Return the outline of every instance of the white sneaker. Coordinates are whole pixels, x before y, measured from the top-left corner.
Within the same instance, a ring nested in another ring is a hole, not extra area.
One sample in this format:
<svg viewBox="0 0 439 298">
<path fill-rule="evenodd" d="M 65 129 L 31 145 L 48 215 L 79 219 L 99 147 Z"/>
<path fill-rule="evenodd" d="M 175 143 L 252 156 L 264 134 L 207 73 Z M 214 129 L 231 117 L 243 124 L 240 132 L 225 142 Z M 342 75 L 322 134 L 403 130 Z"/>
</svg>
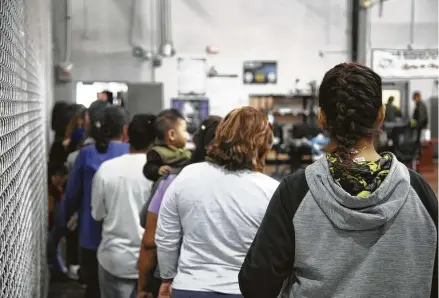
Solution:
<svg viewBox="0 0 439 298">
<path fill-rule="evenodd" d="M 79 280 L 79 274 L 78 274 L 80 267 L 79 265 L 70 265 L 68 269 L 67 276 L 71 279 L 75 280 Z"/>
</svg>

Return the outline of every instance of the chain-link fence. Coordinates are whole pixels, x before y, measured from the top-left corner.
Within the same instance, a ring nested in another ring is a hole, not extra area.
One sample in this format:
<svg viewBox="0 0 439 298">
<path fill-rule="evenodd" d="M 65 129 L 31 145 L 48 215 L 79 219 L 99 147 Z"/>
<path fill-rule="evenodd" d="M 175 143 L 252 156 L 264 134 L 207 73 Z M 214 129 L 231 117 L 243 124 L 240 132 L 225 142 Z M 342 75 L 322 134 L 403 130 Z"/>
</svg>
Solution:
<svg viewBox="0 0 439 298">
<path fill-rule="evenodd" d="M 46 152 L 46 105 L 51 104 L 50 87 L 50 4 L 48 0 L 0 0 L 0 297 L 15 298 L 45 297 L 48 278 L 46 263 L 47 206 L 45 158 Z"/>
</svg>

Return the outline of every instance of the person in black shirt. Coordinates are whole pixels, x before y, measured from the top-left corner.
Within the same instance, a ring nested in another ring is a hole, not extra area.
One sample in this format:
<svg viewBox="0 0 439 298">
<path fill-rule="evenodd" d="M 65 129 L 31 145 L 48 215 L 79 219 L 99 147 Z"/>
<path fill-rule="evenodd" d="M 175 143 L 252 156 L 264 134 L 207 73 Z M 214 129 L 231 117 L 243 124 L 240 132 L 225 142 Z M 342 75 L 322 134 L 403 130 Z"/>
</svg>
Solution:
<svg viewBox="0 0 439 298">
<path fill-rule="evenodd" d="M 421 97 L 421 92 L 417 91 L 413 93 L 413 99 L 415 102 L 415 108 L 412 119 L 410 123 L 412 127 L 417 129 L 417 141 L 420 142 L 421 140 L 421 134 L 422 130 L 427 128 L 429 119 L 428 118 L 428 110 L 426 105 L 423 101 Z"/>
<path fill-rule="evenodd" d="M 412 126 L 414 126 L 420 129 L 424 129 L 427 128 L 428 122 L 428 110 L 426 105 L 423 101 L 421 97 L 421 92 L 417 91 L 413 93 L 413 99 L 415 102 L 415 108 L 412 119 Z"/>
</svg>

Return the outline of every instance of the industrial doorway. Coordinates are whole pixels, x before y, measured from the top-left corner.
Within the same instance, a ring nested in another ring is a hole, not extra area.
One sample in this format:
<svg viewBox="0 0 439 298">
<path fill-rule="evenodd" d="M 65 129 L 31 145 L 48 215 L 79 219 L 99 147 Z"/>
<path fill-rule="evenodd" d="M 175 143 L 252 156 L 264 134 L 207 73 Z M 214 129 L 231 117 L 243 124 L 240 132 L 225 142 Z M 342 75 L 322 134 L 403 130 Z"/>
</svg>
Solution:
<svg viewBox="0 0 439 298">
<path fill-rule="evenodd" d="M 382 90 L 383 104 L 387 103 L 389 97 L 393 96 L 395 100 L 394 99 L 394 103 L 401 111 L 402 115 L 404 119 L 409 119 L 409 85 L 407 81 L 396 81 L 390 82 L 382 82 Z"/>
</svg>

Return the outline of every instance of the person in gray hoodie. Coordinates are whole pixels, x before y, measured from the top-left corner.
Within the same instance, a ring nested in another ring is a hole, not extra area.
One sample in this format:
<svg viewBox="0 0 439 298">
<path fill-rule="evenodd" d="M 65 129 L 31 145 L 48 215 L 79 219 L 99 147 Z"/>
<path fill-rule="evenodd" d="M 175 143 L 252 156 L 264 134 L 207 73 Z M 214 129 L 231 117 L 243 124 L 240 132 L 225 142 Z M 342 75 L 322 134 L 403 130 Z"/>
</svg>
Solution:
<svg viewBox="0 0 439 298">
<path fill-rule="evenodd" d="M 283 180 L 270 202 L 264 218 L 242 266 L 239 276 L 240 290 L 245 298 L 300 297 L 437 297 L 437 230 L 438 208 L 436 196 L 423 178 L 403 165 L 390 153 L 378 154 L 375 150 L 373 140 L 384 120 L 385 107 L 382 103 L 381 78 L 369 68 L 355 63 L 343 63 L 326 72 L 319 90 L 319 125 L 332 137 L 326 158 L 322 158 L 303 171 L 299 171 Z"/>
</svg>

